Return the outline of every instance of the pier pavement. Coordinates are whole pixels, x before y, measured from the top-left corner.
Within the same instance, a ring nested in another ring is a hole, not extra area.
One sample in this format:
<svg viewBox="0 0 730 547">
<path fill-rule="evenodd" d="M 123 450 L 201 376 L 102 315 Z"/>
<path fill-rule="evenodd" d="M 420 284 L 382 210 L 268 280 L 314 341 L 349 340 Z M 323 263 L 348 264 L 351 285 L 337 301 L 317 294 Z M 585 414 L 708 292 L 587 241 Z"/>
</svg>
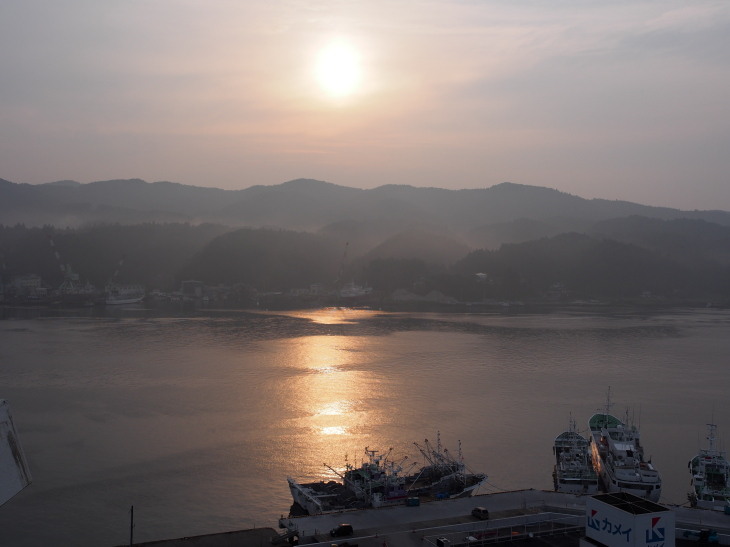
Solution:
<svg viewBox="0 0 730 547">
<path fill-rule="evenodd" d="M 296 530 L 300 544 L 315 547 L 347 547 L 431 547 L 439 545 L 439 540 L 450 547 L 472 544 L 476 546 L 492 544 L 503 540 L 515 547 L 527 542 L 534 547 L 577 547 L 584 531 L 585 517 L 585 497 L 540 490 L 521 490 L 480 495 L 465 498 L 424 503 L 414 507 L 403 505 L 373 509 L 346 511 L 331 514 L 289 518 L 282 516 L 279 523 L 280 529 L 267 528 L 135 544 L 139 547 L 254 547 L 272 546 L 285 547 L 290 545 L 284 536 L 287 532 Z M 702 529 L 713 529 L 718 532 L 720 544 L 730 545 L 730 517 L 723 512 L 664 505 L 675 513 L 677 546 L 697 544 L 696 540 L 684 540 L 683 531 L 697 532 Z M 331 538 L 328 532 L 340 523 L 352 524 L 354 531 L 353 536 L 342 538 Z M 490 511 L 490 520 L 480 520 L 471 516 L 471 510 L 476 506 L 485 507 Z"/>
</svg>

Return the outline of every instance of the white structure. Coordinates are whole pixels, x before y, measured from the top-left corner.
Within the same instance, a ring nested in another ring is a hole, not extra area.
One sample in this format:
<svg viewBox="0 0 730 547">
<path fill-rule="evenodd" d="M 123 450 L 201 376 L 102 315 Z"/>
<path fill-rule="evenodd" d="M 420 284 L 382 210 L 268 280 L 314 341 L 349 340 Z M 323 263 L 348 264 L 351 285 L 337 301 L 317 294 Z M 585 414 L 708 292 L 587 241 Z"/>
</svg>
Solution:
<svg viewBox="0 0 730 547">
<path fill-rule="evenodd" d="M 675 545 L 675 516 L 674 512 L 659 504 L 626 492 L 617 492 L 592 496 L 586 499 L 586 524 L 585 528 L 586 538 L 581 539 L 581 547 L 596 545 L 610 547 L 661 547 Z"/>
<path fill-rule="evenodd" d="M 31 482 L 31 477 L 12 419 L 9 407 L 6 401 L 0 399 L 0 505 L 5 503 Z"/>
</svg>

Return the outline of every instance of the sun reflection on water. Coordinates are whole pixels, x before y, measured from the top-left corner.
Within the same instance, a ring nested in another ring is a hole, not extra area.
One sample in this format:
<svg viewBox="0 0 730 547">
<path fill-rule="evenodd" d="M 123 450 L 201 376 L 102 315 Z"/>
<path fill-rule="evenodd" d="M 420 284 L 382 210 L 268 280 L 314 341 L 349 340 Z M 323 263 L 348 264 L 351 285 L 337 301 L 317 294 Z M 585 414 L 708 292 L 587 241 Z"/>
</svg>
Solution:
<svg viewBox="0 0 730 547">
<path fill-rule="evenodd" d="M 317 410 L 316 415 L 319 416 L 333 416 L 344 415 L 351 411 L 354 405 L 352 401 L 346 401 L 338 401 L 330 402 L 322 406 Z"/>
<path fill-rule="evenodd" d="M 319 374 L 330 374 L 338 372 L 339 368 L 336 366 L 320 366 L 318 367 L 314 367 L 309 370 L 309 372 Z"/>
<path fill-rule="evenodd" d="M 347 429 L 342 426 L 330 426 L 321 428 L 320 433 L 323 435 L 344 435 L 347 433 Z"/>
<path fill-rule="evenodd" d="M 335 336 L 309 336 L 291 340 L 286 366 L 294 373 L 289 376 L 286 392 L 292 395 L 287 402 L 293 435 L 290 457 L 297 462 L 298 469 L 291 470 L 295 474 L 303 474 L 317 478 L 326 478 L 333 472 L 321 463 L 325 462 L 333 469 L 343 469 L 347 455 L 361 452 L 365 446 L 379 442 L 371 437 L 381 421 L 388 420 L 387 414 L 381 411 L 378 402 L 382 396 L 382 377 L 365 371 L 361 361 L 366 341 L 361 337 Z"/>
<path fill-rule="evenodd" d="M 297 311 L 288 312 L 287 315 L 310 320 L 315 323 L 327 325 L 346 324 L 364 320 L 381 313 L 375 310 L 334 307 L 321 309 Z"/>
</svg>

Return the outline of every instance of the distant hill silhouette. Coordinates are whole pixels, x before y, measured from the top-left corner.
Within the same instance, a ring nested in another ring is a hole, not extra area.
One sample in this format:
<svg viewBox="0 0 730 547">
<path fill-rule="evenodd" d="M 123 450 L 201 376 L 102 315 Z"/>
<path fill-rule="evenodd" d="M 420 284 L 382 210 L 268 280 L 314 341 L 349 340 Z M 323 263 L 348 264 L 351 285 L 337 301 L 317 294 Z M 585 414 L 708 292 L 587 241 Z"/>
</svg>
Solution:
<svg viewBox="0 0 730 547">
<path fill-rule="evenodd" d="M 309 179 L 299 179 L 272 186 L 257 186 L 235 191 L 184 185 L 170 182 L 148 183 L 138 179 L 102 181 L 84 184 L 67 181 L 36 185 L 18 184 L 0 179 L 0 224 L 22 223 L 28 226 L 52 225 L 59 228 L 74 227 L 101 222 L 132 224 L 142 222 L 208 222 L 237 227 L 276 227 L 284 229 L 316 231 L 341 221 L 355 221 L 368 224 L 397 222 L 399 229 L 414 223 L 444 226 L 459 233 L 492 238 L 511 223 L 524 219 L 567 227 L 573 224 L 582 229 L 585 223 L 635 215 L 666 220 L 685 218 L 730 225 L 730 213 L 722 211 L 684 211 L 625 202 L 596 199 L 589 200 L 547 188 L 508 183 L 482 189 L 452 190 L 395 185 L 388 185 L 369 190 L 361 190 Z"/>
</svg>

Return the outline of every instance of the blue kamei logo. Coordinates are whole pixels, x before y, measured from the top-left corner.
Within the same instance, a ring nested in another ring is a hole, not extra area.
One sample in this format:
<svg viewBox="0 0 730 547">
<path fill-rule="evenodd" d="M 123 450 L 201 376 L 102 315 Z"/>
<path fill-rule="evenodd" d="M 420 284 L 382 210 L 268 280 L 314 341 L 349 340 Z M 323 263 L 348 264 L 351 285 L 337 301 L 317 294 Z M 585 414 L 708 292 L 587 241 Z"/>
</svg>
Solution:
<svg viewBox="0 0 730 547">
<path fill-rule="evenodd" d="M 665 527 L 658 525 L 662 517 L 653 517 L 651 523 L 651 528 L 646 531 L 646 543 L 649 544 L 661 543 L 663 545 L 665 538 Z"/>
<path fill-rule="evenodd" d="M 592 509 L 589 516 L 587 514 L 587 527 L 591 528 L 597 531 L 615 536 L 624 536 L 627 542 L 630 543 L 630 539 L 632 528 L 623 529 L 622 523 L 618 522 L 613 522 L 607 517 L 602 518 L 598 515 L 598 511 Z"/>
</svg>

